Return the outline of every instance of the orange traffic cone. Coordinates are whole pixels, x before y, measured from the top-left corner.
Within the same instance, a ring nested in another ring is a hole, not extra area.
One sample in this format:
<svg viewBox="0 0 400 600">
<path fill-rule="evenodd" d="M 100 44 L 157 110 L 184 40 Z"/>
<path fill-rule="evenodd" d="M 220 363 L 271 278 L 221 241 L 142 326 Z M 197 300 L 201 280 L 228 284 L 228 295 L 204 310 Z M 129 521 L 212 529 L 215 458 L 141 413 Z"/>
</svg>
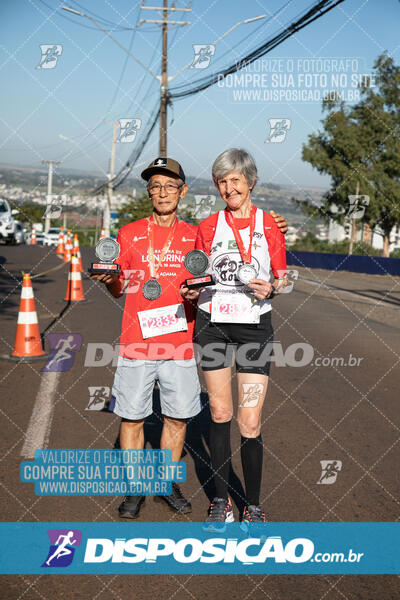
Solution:
<svg viewBox="0 0 400 600">
<path fill-rule="evenodd" d="M 64 255 L 64 237 L 63 228 L 61 225 L 60 231 L 57 248 L 56 253 L 58 255 L 61 257 L 65 256 Z"/>
<path fill-rule="evenodd" d="M 66 293 L 64 300 L 70 302 L 74 302 L 85 301 L 82 282 L 81 275 L 79 268 L 79 262 L 77 257 L 73 253 L 71 259 L 68 277 L 68 281 Z"/>
<path fill-rule="evenodd" d="M 106 229 L 102 228 L 100 236 L 100 239 L 104 239 L 106 237 L 105 230 Z"/>
<path fill-rule="evenodd" d="M 36 234 L 36 230 L 33 228 L 32 227 L 31 236 L 30 245 L 37 245 Z"/>
<path fill-rule="evenodd" d="M 30 275 L 26 273 L 23 276 L 20 306 L 17 324 L 17 328 L 13 354 L 12 352 L 11 357 L 20 358 L 25 362 L 29 362 L 30 359 L 34 360 L 40 357 L 47 356 L 43 349 L 39 328 L 38 321 Z"/>
<path fill-rule="evenodd" d="M 77 234 L 74 234 L 74 241 L 73 252 L 76 257 L 77 257 L 78 261 L 79 268 L 81 273 L 83 272 L 81 256 L 80 249 L 79 241 L 78 236 Z"/>
<path fill-rule="evenodd" d="M 70 236 L 70 232 L 68 229 L 64 250 L 64 262 L 70 262 L 73 248 L 72 245 L 72 240 Z"/>
</svg>

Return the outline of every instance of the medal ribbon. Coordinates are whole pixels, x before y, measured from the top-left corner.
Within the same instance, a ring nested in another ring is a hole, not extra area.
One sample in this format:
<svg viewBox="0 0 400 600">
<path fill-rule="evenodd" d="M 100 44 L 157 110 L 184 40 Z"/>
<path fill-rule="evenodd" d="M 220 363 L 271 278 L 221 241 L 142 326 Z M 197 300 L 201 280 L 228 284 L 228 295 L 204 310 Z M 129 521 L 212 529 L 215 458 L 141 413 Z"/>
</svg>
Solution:
<svg viewBox="0 0 400 600">
<path fill-rule="evenodd" d="M 148 256 L 147 260 L 149 265 L 150 277 L 153 279 L 157 279 L 157 274 L 163 262 L 165 257 L 169 250 L 174 236 L 178 221 L 178 219 L 176 219 L 173 225 L 170 229 L 168 236 L 159 256 L 159 260 L 156 268 L 155 262 L 154 243 L 154 222 L 151 217 L 148 220 Z"/>
<path fill-rule="evenodd" d="M 253 236 L 255 228 L 256 218 L 256 207 L 252 205 L 250 215 L 250 242 L 247 251 L 245 250 L 242 238 L 236 226 L 235 221 L 230 211 L 226 210 L 226 219 L 229 225 L 233 231 L 234 237 L 242 258 L 243 262 L 249 264 L 251 263 L 252 245 Z"/>
</svg>

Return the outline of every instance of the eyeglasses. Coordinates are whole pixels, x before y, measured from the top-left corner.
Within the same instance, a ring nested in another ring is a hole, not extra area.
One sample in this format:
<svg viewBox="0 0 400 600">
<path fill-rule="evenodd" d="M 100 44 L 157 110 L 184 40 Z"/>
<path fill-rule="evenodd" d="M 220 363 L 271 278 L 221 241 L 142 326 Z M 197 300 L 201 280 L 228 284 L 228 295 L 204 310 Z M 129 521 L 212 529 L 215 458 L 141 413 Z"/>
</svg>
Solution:
<svg viewBox="0 0 400 600">
<path fill-rule="evenodd" d="M 154 183 L 152 184 L 147 186 L 147 189 L 150 195 L 157 195 L 161 193 L 161 189 L 163 188 L 166 190 L 167 194 L 173 194 L 177 192 L 184 184 L 183 183 L 179 184 L 175 184 L 169 183 L 162 185 L 159 183 Z"/>
</svg>

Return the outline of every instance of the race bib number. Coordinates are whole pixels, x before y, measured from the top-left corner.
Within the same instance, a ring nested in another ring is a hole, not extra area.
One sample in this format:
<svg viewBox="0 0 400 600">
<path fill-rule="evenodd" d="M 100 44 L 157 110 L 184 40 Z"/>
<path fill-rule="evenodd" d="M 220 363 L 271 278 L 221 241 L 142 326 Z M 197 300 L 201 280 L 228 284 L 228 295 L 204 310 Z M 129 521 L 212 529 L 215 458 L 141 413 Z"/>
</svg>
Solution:
<svg viewBox="0 0 400 600">
<path fill-rule="evenodd" d="M 217 294 L 212 297 L 211 312 L 211 321 L 219 323 L 247 323 L 256 324 L 260 322 L 260 306 L 254 303 L 252 298 L 242 293 L 233 294 L 227 293 L 221 294 Z"/>
<path fill-rule="evenodd" d="M 187 330 L 187 323 L 186 316 L 183 304 L 178 304 L 137 312 L 138 316 L 143 338 L 144 339 L 176 332 Z"/>
</svg>

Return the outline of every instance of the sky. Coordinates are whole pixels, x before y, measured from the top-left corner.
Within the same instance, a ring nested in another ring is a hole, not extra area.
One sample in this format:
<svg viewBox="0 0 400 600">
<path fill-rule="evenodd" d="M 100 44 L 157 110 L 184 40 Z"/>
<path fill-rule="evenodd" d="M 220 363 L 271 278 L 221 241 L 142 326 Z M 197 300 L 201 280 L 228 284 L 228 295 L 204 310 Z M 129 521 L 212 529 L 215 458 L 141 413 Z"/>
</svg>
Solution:
<svg viewBox="0 0 400 600">
<path fill-rule="evenodd" d="M 120 169 L 135 147 L 157 103 L 160 91 L 161 31 L 157 24 L 139 24 L 141 19 L 160 19 L 158 12 L 140 8 L 141 3 L 134 0 L 65 0 L 65 4 L 93 17 L 153 73 L 148 72 L 87 18 L 65 12 L 59 0 L 3 0 L 0 4 L 0 73 L 3 91 L 0 97 L 0 163 L 38 167 L 42 160 L 58 160 L 64 169 L 80 169 L 107 177 L 112 141 L 112 121 L 137 119 L 137 134 L 116 145 L 116 169 Z M 180 161 L 187 175 L 209 179 L 213 161 L 220 152 L 231 147 L 245 148 L 254 156 L 261 180 L 283 185 L 329 187 L 329 178 L 320 174 L 301 158 L 302 146 L 320 128 L 322 95 L 337 87 L 349 105 L 356 100 L 358 76 L 371 73 L 377 56 L 386 52 L 400 63 L 399 25 L 400 0 L 346 0 L 235 76 L 187 98 L 176 100 L 168 109 L 168 155 Z M 170 12 L 170 19 L 191 22 L 186 26 L 171 25 L 168 35 L 168 71 L 171 88 L 199 79 L 238 61 L 270 38 L 314 3 L 310 0 L 252 0 L 233 2 L 229 0 L 193 0 L 190 12 Z M 137 177 L 142 168 L 159 155 L 159 131 L 157 126 L 132 172 Z M 194 59 L 196 45 L 211 45 L 212 56 L 203 61 L 204 68 L 190 68 L 178 73 Z M 56 46 L 57 58 L 49 63 L 42 62 L 43 45 Z M 238 26 L 218 43 L 213 43 L 238 22 L 264 15 L 259 21 Z M 147 6 L 159 6 L 162 0 L 151 0 Z M 176 8 L 186 7 L 186 2 L 176 0 Z"/>
</svg>

